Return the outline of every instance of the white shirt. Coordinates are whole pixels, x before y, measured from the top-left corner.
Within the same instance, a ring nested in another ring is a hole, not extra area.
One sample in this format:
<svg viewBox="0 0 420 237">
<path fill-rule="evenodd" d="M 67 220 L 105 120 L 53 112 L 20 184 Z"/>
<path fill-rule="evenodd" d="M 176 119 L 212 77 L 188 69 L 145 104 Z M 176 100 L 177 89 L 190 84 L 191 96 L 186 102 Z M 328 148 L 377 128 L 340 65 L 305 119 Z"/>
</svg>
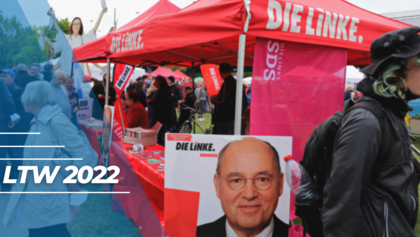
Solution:
<svg viewBox="0 0 420 237">
<path fill-rule="evenodd" d="M 96 39 L 96 35 L 92 30 L 85 34 L 81 36 L 73 37 L 75 36 L 64 34 L 61 30 L 57 34 L 55 40 L 56 42 L 53 43 L 54 50 L 56 53 L 61 52 L 60 60 L 59 61 L 61 64 L 60 70 L 63 70 L 66 74 L 71 75 L 72 60 L 73 54 L 73 49 L 81 45 Z"/>
<path fill-rule="evenodd" d="M 274 221 L 272 217 L 270 223 L 262 232 L 261 232 L 254 237 L 270 237 L 273 235 L 274 227 Z M 234 231 L 226 219 L 226 236 L 229 237 L 238 237 L 238 236 L 235 231 Z"/>
</svg>

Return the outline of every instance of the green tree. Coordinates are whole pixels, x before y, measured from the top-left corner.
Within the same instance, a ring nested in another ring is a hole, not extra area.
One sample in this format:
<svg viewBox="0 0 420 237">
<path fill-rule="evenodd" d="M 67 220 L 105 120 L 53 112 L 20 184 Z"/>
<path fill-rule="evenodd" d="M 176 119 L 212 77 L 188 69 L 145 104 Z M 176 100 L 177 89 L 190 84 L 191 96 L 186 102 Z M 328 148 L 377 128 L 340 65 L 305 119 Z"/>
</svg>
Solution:
<svg viewBox="0 0 420 237">
<path fill-rule="evenodd" d="M 70 23 L 68 19 L 69 18 L 66 18 L 58 20 L 58 23 L 61 29 L 64 33 L 69 35 L 70 33 Z"/>
</svg>

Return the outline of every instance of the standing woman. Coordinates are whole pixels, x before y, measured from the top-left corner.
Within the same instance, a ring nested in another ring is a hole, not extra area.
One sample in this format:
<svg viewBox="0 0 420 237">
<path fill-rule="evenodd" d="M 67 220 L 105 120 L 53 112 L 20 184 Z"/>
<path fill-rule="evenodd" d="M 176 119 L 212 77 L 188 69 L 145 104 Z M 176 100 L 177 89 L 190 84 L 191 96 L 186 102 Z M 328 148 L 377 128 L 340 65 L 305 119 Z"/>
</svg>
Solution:
<svg viewBox="0 0 420 237">
<path fill-rule="evenodd" d="M 79 169 L 84 166 L 89 165 L 90 161 L 90 153 L 88 148 L 78 134 L 77 129 L 63 113 L 61 109 L 58 105 L 52 88 L 50 84 L 44 81 L 36 81 L 28 84 L 23 93 L 21 99 L 25 112 L 31 113 L 35 116 L 31 123 L 30 133 L 39 133 L 43 135 L 37 135 L 29 134 L 26 141 L 23 158 L 52 158 L 49 160 L 33 160 L 27 159 L 23 161 L 22 166 L 34 166 L 41 170 L 45 167 L 62 167 L 75 166 Z M 65 172 L 58 172 L 52 183 L 47 183 L 45 179 L 37 183 L 32 175 L 28 175 L 25 182 L 19 182 L 12 186 L 12 191 L 18 193 L 15 195 L 11 195 L 3 217 L 3 223 L 7 226 L 14 224 L 23 229 L 29 229 L 29 237 L 41 236 L 46 237 L 69 237 L 71 236 L 67 229 L 66 224 L 70 222 L 71 218 L 70 205 L 70 199 L 68 195 L 62 194 L 48 194 L 48 192 L 67 192 L 73 188 L 74 184 L 67 184 L 63 183 L 64 179 L 69 175 Z M 28 146 L 40 146 L 45 145 L 64 146 L 61 148 L 33 148 Z M 41 192 L 36 194 L 22 194 L 26 192 Z M 81 160 L 68 160 L 76 157 Z"/>
<path fill-rule="evenodd" d="M 44 38 L 47 44 L 57 52 L 61 52 L 61 56 L 59 62 L 54 66 L 54 70 L 60 68 L 64 71 L 69 75 L 71 75 L 71 71 L 73 51 L 74 48 L 89 42 L 96 39 L 96 33 L 101 21 L 103 15 L 107 12 L 107 8 L 104 8 L 101 12 L 97 21 L 93 29 L 92 29 L 84 35 L 84 30 L 82 21 L 80 17 L 75 17 L 72 21 L 70 25 L 70 35 L 64 34 L 58 24 L 52 11 L 51 10 L 47 13 L 53 18 L 54 26 L 57 32 L 55 40 L 56 42 L 52 43 L 46 36 Z M 98 67 L 104 69 L 97 64 L 93 64 Z"/>
<path fill-rule="evenodd" d="M 148 109 L 147 109 L 149 121 L 149 126 L 151 129 L 156 122 L 156 112 L 154 106 L 153 106 L 149 104 L 152 99 L 154 96 L 157 90 L 157 89 L 154 84 L 155 80 L 154 82 L 153 80 L 150 86 L 147 90 L 146 97 L 148 104 Z"/>
<path fill-rule="evenodd" d="M 159 75 L 158 75 L 155 80 L 153 84 L 157 89 L 156 93 L 150 102 L 149 105 L 153 107 L 155 111 L 156 117 L 156 122 L 153 123 L 151 127 L 153 127 L 157 121 L 163 125 L 158 134 L 158 144 L 165 146 L 165 133 L 172 127 L 176 125 L 176 118 L 175 111 L 173 106 L 171 90 L 165 78 Z"/>
</svg>

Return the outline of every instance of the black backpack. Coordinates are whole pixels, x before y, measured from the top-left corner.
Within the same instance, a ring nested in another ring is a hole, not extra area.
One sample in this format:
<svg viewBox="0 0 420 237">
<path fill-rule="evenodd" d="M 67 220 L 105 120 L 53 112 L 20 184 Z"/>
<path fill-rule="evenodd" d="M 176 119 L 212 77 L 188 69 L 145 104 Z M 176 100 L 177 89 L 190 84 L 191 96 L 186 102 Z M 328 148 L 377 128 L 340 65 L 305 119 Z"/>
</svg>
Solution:
<svg viewBox="0 0 420 237">
<path fill-rule="evenodd" d="M 303 158 L 300 163 L 307 171 L 313 182 L 315 188 L 320 196 L 317 200 L 295 200 L 296 209 L 295 214 L 301 218 L 305 233 L 309 233 L 311 237 L 323 237 L 323 226 L 321 217 L 322 201 L 322 195 L 324 187 L 328 180 L 331 172 L 333 147 L 337 131 L 341 124 L 343 117 L 350 111 L 357 108 L 363 108 L 369 111 L 378 119 L 382 133 L 382 140 L 379 152 L 377 157 L 383 157 L 391 146 L 391 138 L 392 132 L 390 123 L 385 113 L 371 102 L 367 101 L 361 101 L 344 112 L 337 112 L 315 128 L 311 136 L 307 141 L 304 152 Z"/>
</svg>

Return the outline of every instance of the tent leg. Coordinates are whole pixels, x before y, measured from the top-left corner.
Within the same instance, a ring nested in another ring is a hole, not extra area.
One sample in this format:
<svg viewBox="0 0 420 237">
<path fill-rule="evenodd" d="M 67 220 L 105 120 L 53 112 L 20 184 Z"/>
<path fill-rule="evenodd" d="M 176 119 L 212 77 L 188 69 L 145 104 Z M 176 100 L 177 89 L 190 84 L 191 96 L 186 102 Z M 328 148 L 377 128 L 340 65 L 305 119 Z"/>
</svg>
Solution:
<svg viewBox="0 0 420 237">
<path fill-rule="evenodd" d="M 243 85 L 244 65 L 245 47 L 246 39 L 246 35 L 242 33 L 239 37 L 238 56 L 237 71 L 236 92 L 235 114 L 234 127 L 234 135 L 241 135 L 241 127 L 242 109 Z"/>
<path fill-rule="evenodd" d="M 195 79 L 194 62 L 192 62 L 192 63 L 192 74 L 193 90 L 192 92 L 195 94 L 195 83 L 194 79 Z M 196 132 L 196 125 L 197 124 L 193 123 L 194 125 L 193 130 L 193 134 L 197 133 Z"/>
<path fill-rule="evenodd" d="M 107 72 L 105 90 L 105 105 L 108 105 L 109 91 L 110 75 L 110 59 L 108 56 L 107 61 Z"/>
</svg>

